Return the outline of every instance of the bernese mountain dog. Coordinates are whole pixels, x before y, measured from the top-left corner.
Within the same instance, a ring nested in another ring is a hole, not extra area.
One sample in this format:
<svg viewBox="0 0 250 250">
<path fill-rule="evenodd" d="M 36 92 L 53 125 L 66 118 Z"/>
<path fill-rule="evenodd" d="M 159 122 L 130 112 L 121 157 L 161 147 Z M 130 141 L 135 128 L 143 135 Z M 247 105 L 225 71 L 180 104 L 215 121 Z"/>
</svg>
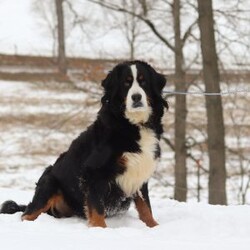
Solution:
<svg viewBox="0 0 250 250">
<path fill-rule="evenodd" d="M 154 172 L 160 155 L 159 141 L 163 130 L 161 121 L 164 113 L 164 109 L 168 108 L 168 104 L 162 97 L 162 90 L 166 83 L 164 76 L 158 73 L 147 63 L 140 61 L 130 61 L 119 64 L 113 68 L 102 82 L 104 94 L 101 100 L 101 108 L 94 123 L 78 136 L 72 143 L 67 151 L 61 154 L 54 164 L 46 168 L 38 181 L 32 201 L 27 206 L 19 205 L 13 201 L 6 201 L 1 208 L 1 213 L 14 213 L 22 210 L 22 220 L 34 221 L 41 213 L 47 213 L 57 218 L 73 216 L 79 216 L 87 219 L 89 226 L 98 227 L 106 227 L 105 217 L 113 216 L 127 210 L 133 200 L 141 221 L 151 228 L 159 224 L 153 218 L 148 191 L 148 181 Z"/>
</svg>

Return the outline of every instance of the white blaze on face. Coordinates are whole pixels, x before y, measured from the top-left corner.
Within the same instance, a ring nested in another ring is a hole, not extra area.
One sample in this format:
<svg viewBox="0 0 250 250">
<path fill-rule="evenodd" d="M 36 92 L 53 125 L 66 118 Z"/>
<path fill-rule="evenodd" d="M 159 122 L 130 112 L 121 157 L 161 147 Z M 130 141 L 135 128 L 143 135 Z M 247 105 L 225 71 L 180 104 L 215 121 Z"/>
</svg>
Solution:
<svg viewBox="0 0 250 250">
<path fill-rule="evenodd" d="M 133 82 L 128 92 L 126 99 L 126 106 L 125 115 L 127 119 L 129 119 L 131 123 L 136 124 L 143 122 L 144 124 L 148 120 L 151 113 L 151 109 L 148 104 L 147 100 L 147 96 L 145 92 L 140 86 L 137 80 L 137 70 L 136 65 L 132 65 L 130 66 L 133 78 Z"/>
</svg>

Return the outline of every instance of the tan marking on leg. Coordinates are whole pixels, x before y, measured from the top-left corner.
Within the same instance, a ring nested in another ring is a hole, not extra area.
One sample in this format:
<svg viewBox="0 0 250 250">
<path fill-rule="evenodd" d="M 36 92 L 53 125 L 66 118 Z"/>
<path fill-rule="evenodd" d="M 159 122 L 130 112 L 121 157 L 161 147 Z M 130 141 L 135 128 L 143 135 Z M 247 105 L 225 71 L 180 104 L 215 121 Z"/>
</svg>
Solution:
<svg viewBox="0 0 250 250">
<path fill-rule="evenodd" d="M 70 213 L 70 209 L 66 204 L 64 201 L 63 197 L 61 194 L 57 194 L 53 196 L 48 200 L 48 201 L 46 205 L 42 208 L 36 211 L 35 211 L 31 214 L 29 214 L 23 215 L 21 219 L 24 220 L 33 221 L 42 213 L 46 213 L 49 209 L 53 209 L 56 208 L 60 213 L 64 211 L 66 213 L 69 215 Z M 63 214 L 62 216 L 67 216 Z"/>
<path fill-rule="evenodd" d="M 62 217 L 69 217 L 73 215 L 72 209 L 68 206 L 64 199 L 63 195 L 60 195 L 60 194 L 56 196 L 52 202 L 51 207 L 52 215 L 54 210 L 55 211 L 56 210 L 58 214 L 57 215 L 57 216 Z"/>
<path fill-rule="evenodd" d="M 158 225 L 158 224 L 154 219 L 152 215 L 152 213 L 146 202 L 139 196 L 137 196 L 134 200 L 136 208 L 138 212 L 140 220 L 141 220 L 149 227 L 154 227 Z"/>
<path fill-rule="evenodd" d="M 48 211 L 50 207 L 51 206 L 47 203 L 45 207 L 36 211 L 31 214 L 28 214 L 24 215 L 21 217 L 22 221 L 26 220 L 30 221 L 34 221 L 41 213 L 44 213 Z"/>
<path fill-rule="evenodd" d="M 105 219 L 104 214 L 102 215 L 97 212 L 96 209 L 91 208 L 88 206 L 86 207 L 87 213 L 88 223 L 90 227 L 103 227 L 103 228 L 107 227 L 106 222 L 105 224 Z"/>
</svg>

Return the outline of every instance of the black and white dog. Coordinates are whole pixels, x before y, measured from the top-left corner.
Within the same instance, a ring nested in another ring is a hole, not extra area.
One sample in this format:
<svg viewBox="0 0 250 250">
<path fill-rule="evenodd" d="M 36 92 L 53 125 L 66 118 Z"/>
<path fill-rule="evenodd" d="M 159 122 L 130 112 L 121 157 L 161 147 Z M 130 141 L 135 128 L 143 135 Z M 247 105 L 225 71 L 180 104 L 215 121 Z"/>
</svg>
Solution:
<svg viewBox="0 0 250 250">
<path fill-rule="evenodd" d="M 119 63 L 107 76 L 102 83 L 104 94 L 101 101 L 102 105 L 95 122 L 84 132 L 79 135 L 72 143 L 68 150 L 62 154 L 53 165 L 46 168 L 38 182 L 32 202 L 27 206 L 21 206 L 12 201 L 7 201 L 2 205 L 1 213 L 14 213 L 23 210 L 22 220 L 35 220 L 41 213 L 46 212 L 56 217 L 66 217 L 75 215 L 87 218 L 90 226 L 106 227 L 105 218 L 127 210 L 133 200 L 139 214 L 139 218 L 151 228 L 159 224 L 153 219 L 148 192 L 148 181 L 155 169 L 160 154 L 159 141 L 163 131 L 161 121 L 164 112 L 164 108 L 168 108 L 167 102 L 162 97 L 162 90 L 166 82 L 165 78 L 145 62 L 137 61 Z"/>
</svg>

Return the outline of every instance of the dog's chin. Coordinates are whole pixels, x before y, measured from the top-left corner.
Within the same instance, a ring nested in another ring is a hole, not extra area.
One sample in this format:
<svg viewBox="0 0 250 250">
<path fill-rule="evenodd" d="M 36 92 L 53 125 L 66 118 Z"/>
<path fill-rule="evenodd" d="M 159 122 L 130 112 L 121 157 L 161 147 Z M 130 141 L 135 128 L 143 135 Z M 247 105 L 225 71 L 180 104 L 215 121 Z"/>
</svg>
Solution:
<svg viewBox="0 0 250 250">
<path fill-rule="evenodd" d="M 151 112 L 151 108 L 149 107 L 139 106 L 141 107 L 127 107 L 125 111 L 125 117 L 133 124 L 138 125 L 136 124 L 141 124 L 146 123 L 149 119 Z"/>
</svg>

